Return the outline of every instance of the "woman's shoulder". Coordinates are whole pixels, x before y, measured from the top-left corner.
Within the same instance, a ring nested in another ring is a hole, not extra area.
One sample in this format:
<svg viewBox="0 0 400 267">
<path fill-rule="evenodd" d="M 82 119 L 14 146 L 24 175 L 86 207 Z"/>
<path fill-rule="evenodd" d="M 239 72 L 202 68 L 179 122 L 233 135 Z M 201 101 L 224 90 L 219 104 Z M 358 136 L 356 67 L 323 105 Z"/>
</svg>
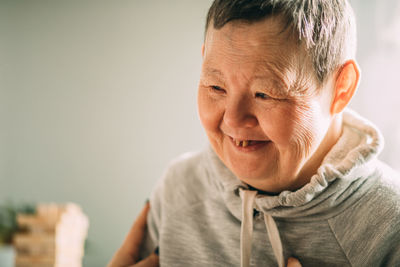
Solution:
<svg viewBox="0 0 400 267">
<path fill-rule="evenodd" d="M 375 195 L 381 199 L 379 200 L 391 203 L 396 203 L 400 213 L 400 173 L 392 168 L 388 165 L 381 161 L 377 161 L 377 181 L 375 185 Z"/>
<path fill-rule="evenodd" d="M 210 183 L 212 182 L 208 175 L 207 166 L 207 153 L 205 149 L 201 151 L 198 151 L 185 153 L 174 159 L 170 163 L 161 179 L 159 180 L 153 193 L 158 198 L 162 198 L 164 202 L 168 202 L 168 205 L 176 205 L 196 203 L 200 200 L 203 200 L 210 194 L 213 187 Z"/>
<path fill-rule="evenodd" d="M 171 160 L 166 169 L 163 179 L 168 183 L 173 183 L 176 187 L 177 183 L 179 184 L 184 184 L 202 181 L 205 176 L 207 176 L 206 168 L 207 162 L 206 158 L 207 158 L 205 149 L 200 151 L 196 151 L 188 152 L 184 153 L 172 160 Z"/>
<path fill-rule="evenodd" d="M 400 257 L 397 252 L 400 250 L 400 178 L 399 173 L 383 162 L 376 161 L 376 171 L 367 179 L 372 182 L 372 186 L 368 190 L 355 204 L 351 206 L 342 213 L 330 220 L 330 226 L 345 252 L 353 262 L 355 266 L 380 266 L 385 262 L 400 262 Z M 376 248 L 380 248 L 379 253 L 376 253 Z M 362 246 L 354 246 L 354 244 L 362 244 Z"/>
<path fill-rule="evenodd" d="M 204 164 L 206 150 L 198 150 L 198 151 L 194 151 L 186 152 L 173 159 L 172 159 L 168 165 L 167 170 L 190 172 L 191 172 L 197 169 L 200 165 Z"/>
<path fill-rule="evenodd" d="M 388 220 L 392 219 L 398 221 L 400 217 L 400 174 L 395 170 L 382 161 L 376 160 L 376 171 L 367 179 L 372 179 L 373 183 L 371 187 L 355 206 L 358 209 L 362 210 L 365 216 L 372 216 L 379 220 Z M 400 231 L 400 224 L 398 224 Z"/>
</svg>

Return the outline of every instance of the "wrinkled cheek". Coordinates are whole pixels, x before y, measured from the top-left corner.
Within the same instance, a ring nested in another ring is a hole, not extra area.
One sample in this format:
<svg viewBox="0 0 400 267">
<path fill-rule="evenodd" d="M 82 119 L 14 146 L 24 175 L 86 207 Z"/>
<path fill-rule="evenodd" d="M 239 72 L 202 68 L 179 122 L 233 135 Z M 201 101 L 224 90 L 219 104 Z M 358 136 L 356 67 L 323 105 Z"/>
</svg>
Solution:
<svg viewBox="0 0 400 267">
<path fill-rule="evenodd" d="M 277 143 L 281 148 L 281 152 L 290 153 L 290 157 L 294 159 L 306 157 L 311 151 L 314 143 L 315 131 L 315 122 L 313 118 L 314 117 L 311 111 L 304 107 L 296 107 L 285 110 L 285 115 L 281 121 L 281 127 L 279 127 L 280 131 L 277 137 Z"/>
<path fill-rule="evenodd" d="M 315 146 L 315 136 L 311 130 L 311 126 L 307 127 L 307 125 L 301 125 L 301 127 L 296 128 L 295 133 L 295 137 L 293 140 L 292 144 L 294 148 L 295 152 L 294 154 L 298 157 L 301 158 L 305 158 L 309 156 L 313 151 Z"/>
<path fill-rule="evenodd" d="M 293 133 L 291 141 L 292 146 L 294 147 L 295 153 L 297 157 L 308 157 L 315 149 L 316 138 L 318 137 L 317 128 L 317 123 L 315 120 L 315 116 L 313 116 L 312 112 L 308 110 L 303 110 L 298 110 L 293 122 Z"/>
</svg>

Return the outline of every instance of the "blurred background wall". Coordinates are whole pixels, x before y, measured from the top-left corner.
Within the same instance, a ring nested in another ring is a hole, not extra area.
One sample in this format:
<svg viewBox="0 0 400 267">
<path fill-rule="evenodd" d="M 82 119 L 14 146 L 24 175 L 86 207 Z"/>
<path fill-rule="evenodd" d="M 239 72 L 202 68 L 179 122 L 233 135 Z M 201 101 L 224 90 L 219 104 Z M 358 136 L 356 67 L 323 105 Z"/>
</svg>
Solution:
<svg viewBox="0 0 400 267">
<path fill-rule="evenodd" d="M 201 61 L 200 51 L 206 12 L 212 0 L 83 1 L 0 0 L 0 201 L 63 202 L 72 201 L 80 204 L 90 220 L 89 243 L 83 266 L 91 267 L 104 266 L 118 247 L 155 183 L 170 160 L 185 151 L 201 149 L 207 143 L 197 116 L 196 93 Z M 359 60 L 362 70 L 362 83 L 351 105 L 355 110 L 369 118 L 382 129 L 387 145 L 381 158 L 400 170 L 400 92 L 400 9 L 399 1 L 353 0 L 353 4 L 359 25 Z"/>
</svg>

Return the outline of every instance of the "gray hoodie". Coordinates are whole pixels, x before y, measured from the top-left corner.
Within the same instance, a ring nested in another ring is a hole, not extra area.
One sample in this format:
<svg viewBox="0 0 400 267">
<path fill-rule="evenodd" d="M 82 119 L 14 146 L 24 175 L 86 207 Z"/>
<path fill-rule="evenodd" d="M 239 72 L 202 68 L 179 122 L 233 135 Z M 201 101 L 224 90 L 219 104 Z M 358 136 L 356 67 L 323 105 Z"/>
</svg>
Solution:
<svg viewBox="0 0 400 267">
<path fill-rule="evenodd" d="M 374 125 L 348 110 L 344 115 L 344 131 L 337 143 L 326 156 L 317 172 L 306 185 L 294 192 L 284 191 L 275 196 L 263 195 L 251 189 L 237 178 L 219 159 L 210 147 L 202 152 L 185 154 L 173 162 L 155 188 L 151 197 L 151 208 L 148 218 L 148 236 L 143 256 L 159 245 L 160 266 L 284 266 L 287 259 L 292 256 L 298 258 L 304 267 L 313 266 L 400 266 L 400 176 L 376 158 L 383 146 L 383 139 Z"/>
</svg>

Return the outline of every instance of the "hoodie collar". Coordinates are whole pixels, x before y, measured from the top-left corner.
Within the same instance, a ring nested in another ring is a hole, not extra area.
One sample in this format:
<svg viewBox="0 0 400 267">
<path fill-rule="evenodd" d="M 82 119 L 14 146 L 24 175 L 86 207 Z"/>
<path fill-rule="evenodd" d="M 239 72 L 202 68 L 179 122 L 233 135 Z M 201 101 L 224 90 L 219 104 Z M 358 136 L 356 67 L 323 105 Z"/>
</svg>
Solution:
<svg viewBox="0 0 400 267">
<path fill-rule="evenodd" d="M 311 177 L 310 182 L 296 191 L 284 191 L 275 196 L 256 194 L 253 207 L 257 210 L 275 217 L 307 220 L 321 219 L 333 216 L 350 205 L 365 193 L 373 183 L 372 179 L 368 179 L 376 170 L 374 162 L 377 156 L 383 147 L 383 137 L 374 125 L 351 110 L 346 110 L 343 115 L 343 132 L 338 141 L 326 155 L 316 174 Z M 241 199 L 239 195 L 239 189 L 249 189 L 248 185 L 240 181 L 222 162 L 210 146 L 207 155 L 211 170 L 211 177 L 218 177 L 216 189 L 221 193 L 227 207 L 235 217 L 241 220 Z"/>
</svg>

